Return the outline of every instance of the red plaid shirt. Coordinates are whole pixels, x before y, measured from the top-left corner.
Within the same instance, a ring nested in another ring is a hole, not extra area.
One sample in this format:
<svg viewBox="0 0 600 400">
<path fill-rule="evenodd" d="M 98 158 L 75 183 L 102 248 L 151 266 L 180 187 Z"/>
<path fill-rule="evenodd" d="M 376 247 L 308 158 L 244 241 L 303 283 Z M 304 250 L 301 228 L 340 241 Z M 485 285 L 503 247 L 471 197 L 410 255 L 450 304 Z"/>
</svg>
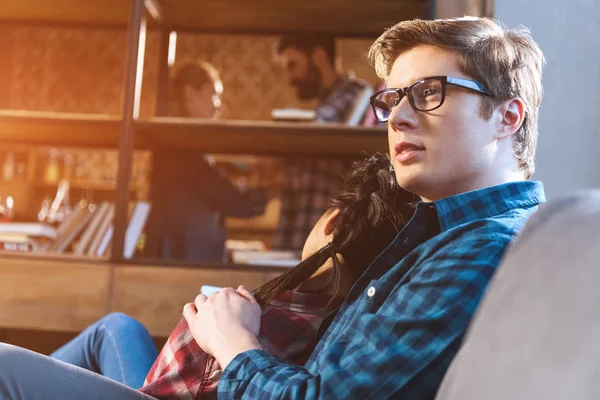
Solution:
<svg viewBox="0 0 600 400">
<path fill-rule="evenodd" d="M 343 298 L 336 298 L 329 304 L 330 297 L 322 295 L 288 291 L 281 293 L 268 307 L 263 305 L 259 341 L 264 350 L 284 362 L 296 364 L 304 364 L 315 347 L 317 332 L 323 320 L 330 312 L 341 304 Z M 148 374 L 143 387 L 139 390 L 158 399 L 199 399 L 216 398 L 216 391 L 222 371 L 217 361 L 211 356 L 202 351 L 193 338 L 185 319 L 181 319 L 169 338 Z"/>
</svg>

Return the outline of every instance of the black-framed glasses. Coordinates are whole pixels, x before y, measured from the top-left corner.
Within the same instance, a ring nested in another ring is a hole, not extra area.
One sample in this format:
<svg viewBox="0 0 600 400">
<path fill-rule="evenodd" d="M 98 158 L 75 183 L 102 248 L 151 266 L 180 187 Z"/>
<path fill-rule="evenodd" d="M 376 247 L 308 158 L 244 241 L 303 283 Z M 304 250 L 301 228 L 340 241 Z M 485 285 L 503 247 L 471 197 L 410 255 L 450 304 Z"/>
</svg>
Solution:
<svg viewBox="0 0 600 400">
<path fill-rule="evenodd" d="M 446 94 L 446 85 L 452 85 L 468 89 L 483 95 L 491 96 L 490 92 L 482 83 L 468 79 L 446 76 L 434 76 L 421 79 L 404 88 L 389 88 L 380 91 L 371 96 L 370 101 L 374 114 L 380 122 L 387 122 L 392 109 L 397 106 L 406 95 L 413 110 L 426 112 L 434 110 L 442 106 L 444 102 Z"/>
</svg>

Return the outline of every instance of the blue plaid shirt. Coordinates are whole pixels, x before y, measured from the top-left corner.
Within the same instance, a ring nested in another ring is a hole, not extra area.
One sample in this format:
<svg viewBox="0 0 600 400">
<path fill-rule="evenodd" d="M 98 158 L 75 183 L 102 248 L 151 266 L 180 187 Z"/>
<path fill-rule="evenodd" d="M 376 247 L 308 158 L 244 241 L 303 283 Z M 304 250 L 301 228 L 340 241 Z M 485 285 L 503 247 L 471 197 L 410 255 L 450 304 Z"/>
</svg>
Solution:
<svg viewBox="0 0 600 400">
<path fill-rule="evenodd" d="M 264 351 L 254 350 L 241 353 L 225 369 L 218 388 L 219 398 L 276 399 L 428 399 L 433 398 L 445 372 L 456 352 L 474 311 L 508 244 L 513 240 L 540 203 L 545 201 L 542 183 L 524 181 L 506 184 L 457 195 L 431 203 L 419 203 L 411 221 L 379 257 L 369 267 L 353 288 L 304 367 L 281 363 Z"/>
</svg>

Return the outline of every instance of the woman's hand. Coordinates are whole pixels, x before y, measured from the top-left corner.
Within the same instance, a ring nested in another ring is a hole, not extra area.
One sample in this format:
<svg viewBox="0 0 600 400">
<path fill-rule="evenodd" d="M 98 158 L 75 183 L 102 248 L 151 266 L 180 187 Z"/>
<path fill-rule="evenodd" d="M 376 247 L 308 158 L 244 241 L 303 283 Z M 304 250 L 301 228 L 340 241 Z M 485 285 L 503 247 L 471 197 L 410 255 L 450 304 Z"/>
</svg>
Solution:
<svg viewBox="0 0 600 400">
<path fill-rule="evenodd" d="M 189 303 L 184 306 L 183 314 L 189 325 L 192 335 L 203 350 L 217 359 L 222 368 L 226 367 L 233 358 L 244 351 L 261 348 L 257 338 L 260 328 L 261 308 L 252 295 L 241 285 L 237 290 L 230 288 L 225 288 L 207 297 L 201 294 L 197 296 L 194 303 Z"/>
</svg>

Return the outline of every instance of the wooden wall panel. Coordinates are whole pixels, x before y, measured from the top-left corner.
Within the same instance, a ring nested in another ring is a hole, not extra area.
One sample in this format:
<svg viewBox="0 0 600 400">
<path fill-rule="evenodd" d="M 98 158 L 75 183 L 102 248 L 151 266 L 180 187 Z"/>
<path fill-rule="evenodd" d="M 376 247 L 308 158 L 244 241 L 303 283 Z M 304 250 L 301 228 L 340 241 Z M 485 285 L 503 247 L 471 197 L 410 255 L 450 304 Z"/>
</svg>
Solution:
<svg viewBox="0 0 600 400">
<path fill-rule="evenodd" d="M 278 273 L 224 269 L 199 269 L 155 267 L 139 267 L 116 267 L 115 274 L 113 311 L 123 312 L 137 319 L 145 325 L 153 336 L 168 336 L 181 316 L 183 305 L 194 300 L 202 285 L 227 286 L 235 287 L 242 284 L 250 289 L 254 289 L 262 284 L 278 275 Z"/>
<path fill-rule="evenodd" d="M 229 286 L 236 287 L 241 284 L 252 290 L 281 273 L 225 268 L 203 269 L 175 267 L 115 266 L 105 262 L 91 263 L 74 259 L 55 260 L 1 256 L 0 261 L 0 332 L 8 329 L 48 331 L 77 333 L 110 312 L 123 312 L 142 322 L 154 337 L 168 337 L 179 318 L 184 304 L 193 300 L 199 292 L 202 285 Z"/>
<path fill-rule="evenodd" d="M 110 273 L 110 269 L 107 265 L 86 263 L 51 261 L 40 261 L 2 256 L 0 260 L 0 326 L 4 328 L 25 328 L 61 331 L 80 331 L 107 313 Z"/>
</svg>

